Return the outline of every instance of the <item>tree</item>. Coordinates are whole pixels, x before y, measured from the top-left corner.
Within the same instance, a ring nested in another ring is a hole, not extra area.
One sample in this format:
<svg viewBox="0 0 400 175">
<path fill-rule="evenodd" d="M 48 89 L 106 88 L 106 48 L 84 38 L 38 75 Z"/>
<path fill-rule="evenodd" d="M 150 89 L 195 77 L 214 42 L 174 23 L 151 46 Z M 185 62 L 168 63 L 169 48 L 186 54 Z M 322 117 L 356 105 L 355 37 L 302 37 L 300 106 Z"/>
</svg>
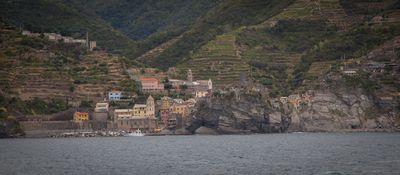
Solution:
<svg viewBox="0 0 400 175">
<path fill-rule="evenodd" d="M 186 85 L 180 85 L 180 89 L 184 90 L 188 89 L 188 86 Z"/>
<path fill-rule="evenodd" d="M 88 101 L 82 100 L 79 107 L 84 108 L 92 108 L 92 105 L 93 101 L 89 100 L 91 101 Z"/>
</svg>

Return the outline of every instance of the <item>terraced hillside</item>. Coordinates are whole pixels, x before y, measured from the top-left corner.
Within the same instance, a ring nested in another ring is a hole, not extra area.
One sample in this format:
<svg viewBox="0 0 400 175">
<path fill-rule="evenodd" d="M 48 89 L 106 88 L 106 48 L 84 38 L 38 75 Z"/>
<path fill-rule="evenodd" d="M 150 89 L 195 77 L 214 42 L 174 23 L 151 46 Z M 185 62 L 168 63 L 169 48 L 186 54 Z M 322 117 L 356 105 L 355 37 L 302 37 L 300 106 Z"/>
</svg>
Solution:
<svg viewBox="0 0 400 175">
<path fill-rule="evenodd" d="M 53 43 L 39 37 L 30 37 L 23 36 L 14 30 L 2 29 L 1 34 L 2 39 L 0 58 L 1 65 L 0 88 L 8 93 L 16 95 L 23 100 L 28 100 L 36 97 L 44 100 L 59 99 L 67 100 L 73 105 L 78 105 L 83 100 L 87 100 L 98 101 L 104 98 L 104 92 L 111 89 L 121 89 L 121 82 L 129 79 L 124 73 L 119 57 L 105 53 L 98 52 L 86 53 L 85 49 L 78 45 L 65 44 L 61 43 Z"/>
<path fill-rule="evenodd" d="M 313 72 L 321 70 L 332 60 L 339 59 L 348 52 L 357 53 L 357 48 L 344 49 L 349 41 L 353 42 L 349 36 L 359 34 L 359 30 L 375 30 L 373 25 L 364 27 L 372 22 L 374 17 L 385 14 L 389 17 L 386 21 L 395 21 L 395 10 L 394 4 L 398 1 L 386 0 L 373 2 L 361 0 L 351 2 L 338 0 L 296 0 L 276 15 L 257 25 L 244 26 L 234 31 L 218 36 L 193 54 L 185 61 L 177 66 L 179 70 L 192 69 L 199 78 L 212 78 L 217 85 L 234 84 L 238 82 L 240 72 L 244 71 L 257 82 L 265 85 L 270 88 L 272 96 L 285 96 L 296 90 L 304 79 L 313 79 Z M 364 53 L 382 42 L 370 41 L 371 38 L 380 36 L 375 31 L 365 35 L 361 33 L 359 36 L 366 44 Z M 320 49 L 328 46 L 333 48 L 330 43 L 343 47 L 344 51 L 337 48 L 337 52 Z M 392 37 L 381 36 L 383 42 Z M 316 63 L 309 67 L 314 61 L 321 61 L 321 63 Z M 315 58 L 310 59 L 310 52 Z M 338 37 L 341 43 L 335 42 Z M 330 52 L 327 57 L 325 52 Z M 382 29 L 389 26 L 379 27 L 383 30 Z M 317 85 L 309 85 L 310 88 Z"/>
<path fill-rule="evenodd" d="M 164 50 L 172 45 L 178 41 L 182 36 L 178 36 L 154 48 L 146 52 L 137 58 L 136 59 L 136 60 L 141 62 L 146 63 L 152 62 L 152 60 L 164 52 Z"/>
<path fill-rule="evenodd" d="M 199 52 L 195 54 L 188 60 L 177 67 L 177 71 L 183 74 L 190 68 L 191 69 L 196 80 L 201 79 L 212 79 L 216 87 L 228 86 L 239 82 L 241 72 L 249 73 L 249 66 L 246 61 L 242 59 L 240 52 L 236 45 L 236 36 L 233 34 L 226 34 L 217 37 L 217 38 L 201 48 Z"/>
</svg>

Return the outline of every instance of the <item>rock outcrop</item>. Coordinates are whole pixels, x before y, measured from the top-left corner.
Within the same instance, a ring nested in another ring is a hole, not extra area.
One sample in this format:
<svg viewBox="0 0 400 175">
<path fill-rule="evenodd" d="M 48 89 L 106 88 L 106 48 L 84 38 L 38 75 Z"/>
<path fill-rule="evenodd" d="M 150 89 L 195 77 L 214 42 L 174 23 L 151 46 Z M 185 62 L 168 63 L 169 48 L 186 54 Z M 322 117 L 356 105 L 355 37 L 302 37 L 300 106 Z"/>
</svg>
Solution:
<svg viewBox="0 0 400 175">
<path fill-rule="evenodd" d="M 208 134 L 212 133 L 225 134 L 256 133 L 289 132 L 297 132 L 301 131 L 312 132 L 328 132 L 358 130 L 390 130 L 395 129 L 394 117 L 384 113 L 378 112 L 377 107 L 372 98 L 364 94 L 362 90 L 355 90 L 351 91 L 341 90 L 335 90 L 315 91 L 312 100 L 296 108 L 289 102 L 285 103 L 279 102 L 281 104 L 274 107 L 268 102 L 271 99 L 262 92 L 243 89 L 239 90 L 232 90 L 213 98 L 201 101 L 197 105 L 196 109 L 191 115 L 192 118 L 187 126 L 187 130 L 193 133 L 200 134 Z"/>
<path fill-rule="evenodd" d="M 262 99 L 265 99 L 262 92 L 250 91 L 232 91 L 211 99 L 200 101 L 197 105 L 196 110 L 191 114 L 192 118 L 187 129 L 193 133 L 202 134 L 204 129 L 208 131 L 205 133 L 211 133 L 228 134 L 253 133 L 285 132 L 286 132 L 289 127 L 290 122 L 290 118 L 282 113 L 271 110 L 267 103 Z"/>
<path fill-rule="evenodd" d="M 334 93 L 331 91 L 317 91 L 313 97 L 311 102 L 301 109 L 290 108 L 288 112 L 292 121 L 289 131 L 335 131 L 357 129 L 365 130 L 378 129 L 392 129 L 394 126 L 391 117 L 383 113 L 370 112 L 376 110 L 376 106 L 371 98 L 363 94 L 361 90 L 355 90 L 350 92 L 343 91 Z"/>
<path fill-rule="evenodd" d="M 25 135 L 24 131 L 21 128 L 18 122 L 14 119 L 0 119 L 0 138 L 18 137 L 23 136 Z"/>
</svg>

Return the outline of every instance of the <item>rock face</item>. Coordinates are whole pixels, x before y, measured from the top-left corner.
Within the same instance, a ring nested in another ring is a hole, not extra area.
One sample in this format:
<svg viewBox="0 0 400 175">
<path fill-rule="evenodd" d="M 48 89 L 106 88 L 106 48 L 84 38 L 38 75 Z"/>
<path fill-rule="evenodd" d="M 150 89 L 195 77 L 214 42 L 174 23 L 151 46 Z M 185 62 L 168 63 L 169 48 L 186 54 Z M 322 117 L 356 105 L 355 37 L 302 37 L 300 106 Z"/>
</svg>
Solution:
<svg viewBox="0 0 400 175">
<path fill-rule="evenodd" d="M 384 129 L 388 130 L 393 128 L 395 122 L 386 114 L 370 111 L 376 111 L 376 106 L 371 98 L 363 94 L 361 90 L 356 90 L 349 92 L 345 90 L 341 91 L 335 89 L 335 93 L 331 91 L 316 91 L 313 96 L 311 101 L 308 103 L 296 108 L 290 103 L 281 103 L 272 107 L 268 97 L 261 92 L 241 90 L 239 91 L 230 91 L 211 99 L 200 101 L 197 105 L 195 111 L 191 114 L 192 118 L 189 123 L 187 130 L 193 133 L 202 133 L 203 129 L 198 128 L 207 128 L 207 132 L 211 130 L 219 134 L 258 133 L 285 132 L 305 131 L 312 132 L 321 132 L 356 130 L 365 130 Z"/>
<path fill-rule="evenodd" d="M 193 133 L 197 133 L 206 129 L 197 129 L 200 128 L 208 128 L 207 133 L 211 129 L 217 133 L 222 134 L 254 133 L 281 132 L 287 131 L 290 121 L 289 117 L 282 113 L 271 110 L 263 97 L 262 93 L 253 91 L 241 92 L 235 91 L 237 92 L 229 92 L 219 97 L 216 97 L 212 99 L 200 101 L 197 105 L 196 110 L 192 114 L 192 118 L 187 129 Z"/>
<path fill-rule="evenodd" d="M 204 126 L 201 127 L 197 129 L 196 128 L 195 134 L 206 135 L 215 135 L 219 133 L 214 129 L 212 128 L 208 128 Z"/>
<path fill-rule="evenodd" d="M 319 91 L 321 92 L 316 92 L 311 102 L 302 109 L 298 110 L 291 108 L 289 110 L 291 121 L 290 131 L 333 131 L 357 129 L 390 129 L 391 127 L 390 117 L 380 114 L 371 113 L 376 106 L 371 99 L 359 91 L 346 92 L 336 93 Z"/>
<path fill-rule="evenodd" d="M 12 119 L 0 119 L 0 138 L 17 137 L 19 137 L 25 135 L 22 129 L 21 129 L 19 124 L 16 120 Z"/>
</svg>

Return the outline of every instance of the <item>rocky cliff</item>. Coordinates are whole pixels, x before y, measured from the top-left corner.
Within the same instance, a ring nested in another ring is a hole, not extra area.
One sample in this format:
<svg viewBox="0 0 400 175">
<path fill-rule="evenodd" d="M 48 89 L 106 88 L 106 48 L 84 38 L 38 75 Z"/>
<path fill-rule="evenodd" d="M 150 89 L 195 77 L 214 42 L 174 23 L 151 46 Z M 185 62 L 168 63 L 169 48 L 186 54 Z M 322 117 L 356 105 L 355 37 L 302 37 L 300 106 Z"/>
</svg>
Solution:
<svg viewBox="0 0 400 175">
<path fill-rule="evenodd" d="M 14 119 L 0 119 L 0 138 L 4 138 L 17 137 L 24 136 L 25 134 L 23 130 L 21 128 L 19 122 Z"/>
<path fill-rule="evenodd" d="M 249 133 L 285 132 L 288 130 L 290 123 L 290 117 L 279 112 L 272 110 L 265 97 L 263 91 L 243 90 L 235 90 L 222 93 L 211 99 L 200 101 L 197 105 L 196 109 L 192 114 L 192 118 L 187 129 L 193 133 L 204 134 L 213 133 L 226 134 Z"/>
<path fill-rule="evenodd" d="M 394 121 L 395 117 L 386 113 L 380 113 L 377 108 L 373 100 L 369 97 L 361 92 L 361 90 L 335 92 L 329 91 L 317 91 L 312 98 L 311 102 L 309 103 L 301 109 L 297 109 L 291 108 L 287 111 L 291 119 L 289 131 L 334 131 L 358 129 L 361 130 L 368 130 L 383 129 L 388 130 L 395 129 L 396 125 Z"/>
<path fill-rule="evenodd" d="M 242 89 L 240 90 L 232 90 L 218 95 L 208 100 L 204 100 L 198 103 L 197 110 L 192 113 L 192 118 L 187 129 L 193 133 L 206 134 L 215 132 L 220 134 L 241 133 L 259 133 L 282 132 L 297 132 L 301 131 L 314 132 L 348 131 L 353 130 L 394 130 L 399 125 L 395 123 L 396 117 L 388 113 L 381 112 L 375 102 L 361 90 L 345 91 L 347 90 L 334 90 L 314 91 L 312 95 L 311 100 L 298 106 L 293 105 L 289 102 L 282 102 L 277 99 L 278 105 L 271 103 L 272 98 L 270 98 L 261 90 L 256 90 Z"/>
</svg>

